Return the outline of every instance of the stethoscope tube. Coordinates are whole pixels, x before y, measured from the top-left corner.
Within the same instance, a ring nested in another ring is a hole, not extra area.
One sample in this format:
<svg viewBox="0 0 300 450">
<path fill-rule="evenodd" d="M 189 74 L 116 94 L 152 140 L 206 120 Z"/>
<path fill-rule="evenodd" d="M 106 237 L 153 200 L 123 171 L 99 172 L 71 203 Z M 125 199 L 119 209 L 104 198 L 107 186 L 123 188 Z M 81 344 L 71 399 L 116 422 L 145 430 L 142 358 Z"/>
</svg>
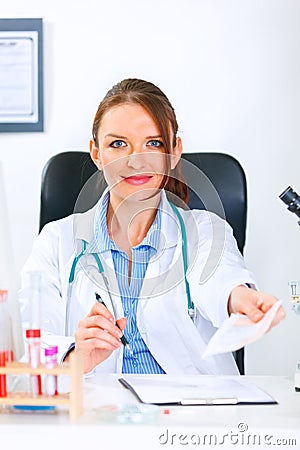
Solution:
<svg viewBox="0 0 300 450">
<path fill-rule="evenodd" d="M 178 209 L 173 203 L 169 202 L 171 206 L 179 221 L 180 226 L 181 230 L 182 240 L 182 254 L 184 269 L 185 286 L 187 299 L 188 303 L 188 313 L 190 317 L 194 322 L 195 319 L 195 307 L 193 302 L 191 298 L 190 289 L 189 283 L 186 276 L 188 267 L 187 241 L 187 237 L 186 228 L 182 217 Z"/>
<path fill-rule="evenodd" d="M 187 298 L 188 308 L 188 314 L 191 319 L 195 322 L 195 307 L 193 302 L 191 298 L 190 289 L 189 283 L 186 276 L 188 267 L 187 240 L 186 228 L 182 217 L 178 209 L 173 203 L 169 202 L 173 210 L 179 221 L 181 231 L 182 239 L 182 253 L 184 273 L 185 285 L 185 289 Z M 82 256 L 85 255 L 87 248 L 87 242 L 82 239 L 82 249 L 78 256 L 74 258 L 71 268 L 68 283 L 69 283 L 68 287 L 67 296 L 66 307 L 65 330 L 65 336 L 70 336 L 70 310 L 72 293 L 75 276 L 76 268 L 79 261 Z M 114 306 L 109 288 L 107 279 L 104 272 L 104 268 L 99 256 L 97 253 L 92 253 L 92 255 L 96 261 L 99 272 L 102 275 L 105 286 L 109 295 L 113 310 Z"/>
<path fill-rule="evenodd" d="M 76 270 L 77 265 L 81 257 L 85 255 L 87 247 L 87 242 L 82 239 L 82 249 L 79 255 L 74 258 L 71 268 L 69 276 L 68 284 L 67 297 L 66 306 L 65 329 L 65 336 L 70 336 L 70 310 L 72 293 Z M 110 292 L 109 292 L 106 278 L 104 275 L 104 269 L 102 263 L 98 254 L 96 253 L 92 253 L 92 257 L 93 256 L 97 264 L 99 273 L 102 274 L 106 287 L 109 293 L 110 298 L 111 300 Z"/>
<path fill-rule="evenodd" d="M 83 240 L 82 241 L 82 250 L 80 254 L 74 258 L 71 268 L 69 276 L 68 285 L 67 296 L 66 307 L 65 328 L 65 336 L 69 336 L 69 332 L 70 332 L 69 328 L 70 316 L 70 307 L 72 294 L 73 284 L 74 283 L 76 267 L 79 260 L 85 253 L 87 246 L 87 242 Z"/>
</svg>

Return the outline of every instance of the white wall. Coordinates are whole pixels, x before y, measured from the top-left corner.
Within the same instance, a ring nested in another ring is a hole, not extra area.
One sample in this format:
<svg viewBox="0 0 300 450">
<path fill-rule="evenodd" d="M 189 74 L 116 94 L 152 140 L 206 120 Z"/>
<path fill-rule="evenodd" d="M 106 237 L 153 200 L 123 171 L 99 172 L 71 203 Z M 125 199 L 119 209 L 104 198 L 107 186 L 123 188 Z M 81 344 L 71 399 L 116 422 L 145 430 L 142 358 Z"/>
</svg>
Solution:
<svg viewBox="0 0 300 450">
<path fill-rule="evenodd" d="M 245 255 L 247 266 L 257 274 L 261 290 L 272 292 L 283 301 L 287 311 L 287 319 L 262 340 L 247 347 L 247 372 L 251 374 L 293 374 L 296 362 L 300 360 L 300 317 L 290 311 L 288 280 L 300 278 L 299 250 L 300 234 L 296 216 L 288 212 L 277 196 L 290 184 L 300 193 L 299 165 L 300 161 L 300 129 L 299 125 L 300 101 L 300 2 L 296 0 L 126 0 L 86 0 L 82 2 L 67 0 L 44 2 L 37 0 L 11 0 L 1 4 L 1 18 L 43 17 L 44 21 L 44 75 L 45 133 L 0 134 L 0 155 L 4 168 L 16 265 L 19 271 L 29 253 L 38 228 L 40 176 L 43 166 L 50 156 L 58 152 L 73 149 L 88 149 L 92 120 L 98 104 L 108 88 L 124 77 L 140 77 L 157 83 L 168 95 L 176 109 L 186 151 L 220 150 L 231 154 L 239 160 L 246 171 L 249 193 L 249 212 L 247 242 Z"/>
</svg>

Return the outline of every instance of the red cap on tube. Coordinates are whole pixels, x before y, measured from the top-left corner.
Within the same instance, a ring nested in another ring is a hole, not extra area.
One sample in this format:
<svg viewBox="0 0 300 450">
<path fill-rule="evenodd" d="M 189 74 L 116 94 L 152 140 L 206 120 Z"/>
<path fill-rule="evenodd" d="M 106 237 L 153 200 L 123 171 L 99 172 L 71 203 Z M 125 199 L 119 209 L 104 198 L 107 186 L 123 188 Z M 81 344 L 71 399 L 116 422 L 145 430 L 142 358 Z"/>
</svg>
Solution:
<svg viewBox="0 0 300 450">
<path fill-rule="evenodd" d="M 30 329 L 26 330 L 26 337 L 29 338 L 37 338 L 41 337 L 41 333 L 40 329 Z"/>
</svg>

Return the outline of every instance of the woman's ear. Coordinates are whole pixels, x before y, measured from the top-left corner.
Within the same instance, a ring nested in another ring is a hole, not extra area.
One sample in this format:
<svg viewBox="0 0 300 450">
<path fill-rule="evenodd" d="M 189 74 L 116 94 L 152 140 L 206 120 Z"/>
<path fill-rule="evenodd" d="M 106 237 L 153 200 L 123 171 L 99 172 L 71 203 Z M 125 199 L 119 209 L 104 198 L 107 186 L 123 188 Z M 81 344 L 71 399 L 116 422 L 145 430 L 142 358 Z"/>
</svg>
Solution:
<svg viewBox="0 0 300 450">
<path fill-rule="evenodd" d="M 90 155 L 93 161 L 99 170 L 102 170 L 102 163 L 100 157 L 100 153 L 98 147 L 97 148 L 93 139 L 91 139 L 89 143 L 90 153 Z"/>
<path fill-rule="evenodd" d="M 176 166 L 180 160 L 182 152 L 182 142 L 180 137 L 177 137 L 176 139 L 176 143 L 175 147 L 173 147 L 170 160 L 171 162 L 171 170 L 173 170 Z"/>
</svg>

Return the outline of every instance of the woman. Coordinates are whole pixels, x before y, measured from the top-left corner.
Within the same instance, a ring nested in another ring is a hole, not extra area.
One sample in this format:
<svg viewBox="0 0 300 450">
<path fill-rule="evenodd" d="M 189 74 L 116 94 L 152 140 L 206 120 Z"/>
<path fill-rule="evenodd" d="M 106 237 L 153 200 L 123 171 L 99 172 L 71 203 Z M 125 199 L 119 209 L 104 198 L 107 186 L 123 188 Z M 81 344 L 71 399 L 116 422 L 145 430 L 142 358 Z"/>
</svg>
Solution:
<svg viewBox="0 0 300 450">
<path fill-rule="evenodd" d="M 94 120 L 90 154 L 98 169 L 102 171 L 108 187 L 95 207 L 86 213 L 73 215 L 45 226 L 37 239 L 30 257 L 25 266 L 23 275 L 32 270 L 43 270 L 42 304 L 43 310 L 43 329 L 62 342 L 62 335 L 66 334 L 65 344 L 72 342 L 69 351 L 76 347 L 83 352 L 85 374 L 94 369 L 104 372 L 159 373 L 189 374 L 198 373 L 233 374 L 238 372 L 231 353 L 203 359 L 202 355 L 210 338 L 230 313 L 247 314 L 253 322 L 258 322 L 277 299 L 256 290 L 253 276 L 245 267 L 228 224 L 211 213 L 196 210 L 190 211 L 175 207 L 166 197 L 166 192 L 171 193 L 174 200 L 187 201 L 187 188 L 180 173 L 181 139 L 177 136 L 178 126 L 174 110 L 164 93 L 152 83 L 136 79 L 127 79 L 119 83 L 110 90 L 100 104 Z M 185 282 L 182 254 L 182 221 L 187 232 L 188 242 L 188 265 Z M 276 325 L 284 316 L 283 308 L 279 308 L 272 325 Z M 125 347 L 121 339 L 123 333 L 129 345 Z M 187 304 L 187 289 L 190 295 L 189 314 Z M 95 302 L 95 290 L 100 301 Z"/>
</svg>

